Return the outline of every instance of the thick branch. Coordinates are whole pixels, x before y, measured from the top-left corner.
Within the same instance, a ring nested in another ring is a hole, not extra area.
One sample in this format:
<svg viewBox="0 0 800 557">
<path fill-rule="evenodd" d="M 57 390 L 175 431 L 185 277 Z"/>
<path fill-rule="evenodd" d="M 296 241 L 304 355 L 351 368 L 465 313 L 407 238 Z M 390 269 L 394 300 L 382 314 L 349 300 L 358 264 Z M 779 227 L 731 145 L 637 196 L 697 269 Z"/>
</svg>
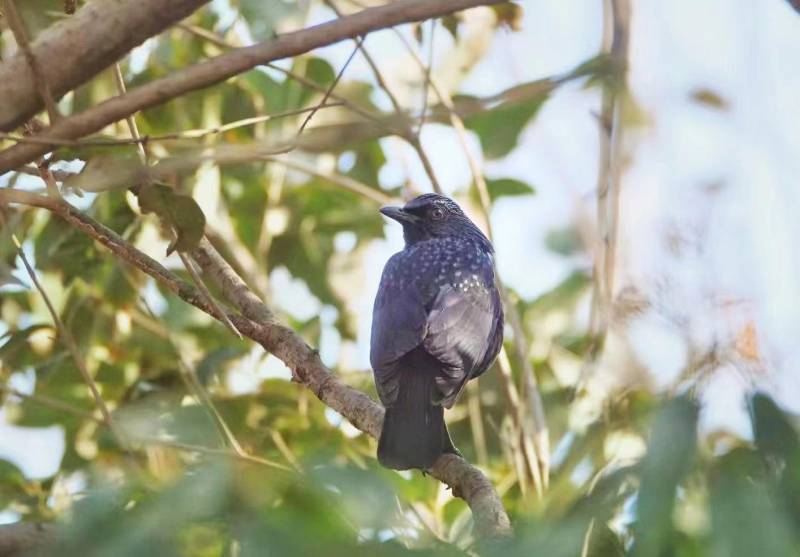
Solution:
<svg viewBox="0 0 800 557">
<path fill-rule="evenodd" d="M 44 30 L 31 45 L 31 51 L 37 62 L 42 78 L 56 98 L 83 83 L 121 58 L 131 49 L 192 13 L 209 0 L 118 0 L 114 2 L 100 1 L 88 2 L 74 15 L 59 22 Z M 42 99 L 38 92 L 34 75 L 23 51 L 18 52 L 0 64 L 0 130 L 9 131 L 26 121 L 42 108 Z"/>
<path fill-rule="evenodd" d="M 51 524 L 45 523 L 23 522 L 18 522 L 5 525 L 0 525 L 0 557 L 22 557 L 26 555 L 31 555 L 31 551 L 53 542 L 56 527 Z"/>
<path fill-rule="evenodd" d="M 216 282 L 227 298 L 239 308 L 244 315 L 230 313 L 228 317 L 241 334 L 257 342 L 282 361 L 302 384 L 310 389 L 322 402 L 348 419 L 355 427 L 374 437 L 379 437 L 383 418 L 384 409 L 365 394 L 340 382 L 321 361 L 316 351 L 305 343 L 293 330 L 276 321 L 269 310 L 247 287 L 241 279 L 208 243 L 203 242 L 193 255 L 206 273 Z M 20 203 L 47 209 L 110 249 L 116 256 L 150 275 L 185 301 L 220 320 L 216 307 L 210 306 L 194 286 L 183 281 L 157 262 L 128 243 L 113 231 L 95 221 L 66 202 L 18 190 L 0 189 L 0 204 Z M 511 530 L 509 519 L 498 495 L 491 483 L 485 475 L 462 458 L 454 455 L 442 455 L 430 471 L 431 475 L 452 487 L 454 494 L 464 499 L 472 510 L 477 534 L 486 537 L 508 535 Z"/>
<path fill-rule="evenodd" d="M 288 34 L 248 47 L 235 49 L 132 90 L 126 94 L 108 100 L 81 113 L 65 119 L 42 131 L 41 136 L 59 139 L 74 139 L 94 132 L 135 112 L 160 104 L 194 90 L 210 86 L 262 64 L 305 53 L 314 49 L 391 26 L 437 17 L 475 6 L 500 3 L 501 0 L 398 0 L 387 5 L 367 9 L 355 14 Z M 16 168 L 47 153 L 50 149 L 46 144 L 19 144 L 0 152 L 0 174 Z M 64 68 L 69 66 L 62 61 Z"/>
</svg>

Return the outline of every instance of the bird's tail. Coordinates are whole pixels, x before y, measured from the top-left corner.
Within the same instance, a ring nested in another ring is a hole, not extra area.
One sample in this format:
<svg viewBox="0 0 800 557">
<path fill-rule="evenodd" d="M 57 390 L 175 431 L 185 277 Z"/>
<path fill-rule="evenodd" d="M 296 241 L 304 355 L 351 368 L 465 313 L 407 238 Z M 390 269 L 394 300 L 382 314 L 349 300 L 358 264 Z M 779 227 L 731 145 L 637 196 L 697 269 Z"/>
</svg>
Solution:
<svg viewBox="0 0 800 557">
<path fill-rule="evenodd" d="M 414 371 L 403 370 L 399 379 L 399 390 L 396 401 L 386 409 L 382 430 L 378 445 L 378 460 L 385 467 L 398 470 L 430 468 L 443 452 L 457 452 L 452 444 L 444 419 L 442 406 L 433 404 L 435 384 L 435 375 L 428 370 Z"/>
</svg>

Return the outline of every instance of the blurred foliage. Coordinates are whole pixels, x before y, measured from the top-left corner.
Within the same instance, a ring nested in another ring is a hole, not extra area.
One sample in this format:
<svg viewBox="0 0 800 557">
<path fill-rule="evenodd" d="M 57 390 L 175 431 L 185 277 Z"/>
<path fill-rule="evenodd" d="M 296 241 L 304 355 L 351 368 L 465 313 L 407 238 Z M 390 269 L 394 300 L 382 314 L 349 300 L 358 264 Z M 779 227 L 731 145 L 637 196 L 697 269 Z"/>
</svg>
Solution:
<svg viewBox="0 0 800 557">
<path fill-rule="evenodd" d="M 546 248 L 575 262 L 572 274 L 532 301 L 510 293 L 533 345 L 528 355 L 537 371 L 554 449 L 549 490 L 539 498 L 520 463 L 512 428 L 515 414 L 497 370 L 481 377 L 477 408 L 463 399 L 449 415 L 453 436 L 467 459 L 480 464 L 497 486 L 516 528 L 515 538 L 491 543 L 475 541 L 469 508 L 436 481 L 417 472 L 398 474 L 380 468 L 374 460 L 375 444 L 293 382 L 278 362 L 179 300 L 63 222 L 40 212 L 4 209 L 0 243 L 0 391 L 4 420 L 21 428 L 60 427 L 65 441 L 57 472 L 32 479 L 10 461 L 0 460 L 0 509 L 24 520 L 58 520 L 64 538 L 53 555 L 147 555 L 197 557 L 261 555 L 464 555 L 467 551 L 504 556 L 789 556 L 800 551 L 800 444 L 796 423 L 763 394 L 752 399 L 754 440 L 698 441 L 696 404 L 688 398 L 664 400 L 639 390 L 619 393 L 586 412 L 581 369 L 596 345 L 580 316 L 591 287 L 583 242 L 574 225 L 555 229 L 545 239 Z M 387 161 L 404 157 L 390 152 L 391 118 L 375 80 L 342 78 L 335 94 L 362 112 L 341 105 L 320 109 L 305 133 L 325 128 L 311 152 L 292 152 L 287 156 L 315 170 L 311 174 L 282 165 L 267 155 L 293 140 L 310 107 L 318 105 L 340 69 L 311 53 L 281 63 L 301 81 L 262 67 L 136 115 L 141 134 L 149 136 L 149 163 L 168 170 L 132 194 L 146 173 L 133 145 L 71 146 L 57 152 L 62 159 L 88 162 L 84 171 L 64 184 L 85 194 L 71 198 L 95 218 L 188 279 L 175 256 L 164 260 L 166 248 L 190 250 L 205 231 L 213 233 L 247 281 L 265 295 L 273 294 L 280 316 L 321 352 L 342 380 L 374 395 L 371 376 L 360 367 L 358 320 L 368 286 L 362 269 L 385 232 L 376 201 L 325 178 L 336 173 L 384 196 L 400 196 L 402 184 L 384 177 Z M 612 79 L 607 59 L 599 55 L 578 66 L 567 78 L 520 85 L 486 100 L 452 91 L 487 159 L 501 159 L 515 150 L 523 133 L 560 84 L 574 78 L 593 88 Z M 302 26 L 323 8 L 314 2 L 237 0 L 199 11 L 188 23 L 237 44 Z M 214 55 L 220 47 L 177 26 L 148 42 L 122 65 L 131 88 Z M 10 240 L 10 229 L 22 239 L 50 297 L 73 336 L 130 446 L 124 449 L 102 424 L 80 373 L 60 341 L 39 293 L 31 288 Z M 64 112 L 79 112 L 117 93 L 108 71 L 94 78 L 60 102 Z M 64 16 L 63 3 L 55 0 L 17 2 L 32 36 Z M 511 202 L 536 192 L 523 178 L 486 176 L 491 201 Z M 457 62 L 475 48 L 458 15 L 440 19 Z M 493 7 L 488 33 L 518 30 L 522 20 L 521 5 Z M 398 95 L 410 107 L 420 98 L 422 79 L 417 84 L 397 81 Z M 220 427 L 220 418 L 247 452 L 265 462 L 235 457 Z M 473 184 L 455 195 L 473 213 L 480 201 Z M 126 139 L 129 132 L 122 122 L 93 139 Z M 425 53 L 428 27 L 405 29 Z M 721 109 L 725 101 L 703 90 L 694 99 Z M 346 134 L 364 124 L 365 113 L 376 118 L 366 136 Z M 429 114 L 439 123 L 449 121 L 433 98 Z M 522 383 L 520 362 L 514 362 L 513 380 Z M 213 409 L 202 399 L 200 388 L 207 390 Z M 287 302 L 282 288 L 301 298 Z M 404 184 L 423 191 L 427 184 Z"/>
</svg>

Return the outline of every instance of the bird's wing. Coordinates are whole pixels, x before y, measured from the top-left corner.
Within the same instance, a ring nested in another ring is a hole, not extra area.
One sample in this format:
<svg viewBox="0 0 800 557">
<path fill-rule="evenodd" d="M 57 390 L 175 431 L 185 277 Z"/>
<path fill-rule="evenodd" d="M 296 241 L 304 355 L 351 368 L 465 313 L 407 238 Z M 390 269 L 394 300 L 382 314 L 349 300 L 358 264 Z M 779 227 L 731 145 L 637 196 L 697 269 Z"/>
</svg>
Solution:
<svg viewBox="0 0 800 557">
<path fill-rule="evenodd" d="M 464 291 L 447 284 L 440 290 L 433 303 L 427 319 L 427 329 L 423 344 L 427 352 L 442 363 L 442 370 L 436 382 L 442 398 L 439 402 L 448 408 L 452 405 L 468 379 L 484 371 L 480 366 L 484 365 L 489 351 L 494 349 L 496 354 L 495 340 L 498 323 L 499 300 L 495 289 L 482 286 L 473 287 Z"/>
<path fill-rule="evenodd" d="M 423 293 L 413 281 L 398 281 L 394 279 L 402 272 L 402 263 L 393 257 L 386 265 L 377 294 L 373 311 L 370 357 L 379 396 L 384 405 L 391 406 L 396 399 L 399 387 L 399 361 L 419 346 L 441 364 L 436 366 L 436 382 L 440 396 L 436 402 L 449 408 L 455 401 L 467 380 L 480 374 L 489 366 L 496 356 L 502 340 L 502 309 L 491 269 L 481 275 L 480 280 L 465 290 L 446 284 L 431 294 Z"/>
<path fill-rule="evenodd" d="M 421 299 L 419 291 L 408 283 L 404 287 L 390 279 L 395 262 L 390 260 L 385 269 L 374 305 L 370 349 L 370 360 L 374 373 L 378 394 L 384 405 L 390 406 L 396 398 L 398 389 L 397 361 L 421 343 L 425 335 L 427 316 L 425 300 Z"/>
<path fill-rule="evenodd" d="M 470 375 L 470 379 L 476 378 L 485 372 L 492 364 L 498 355 L 501 349 L 504 336 L 504 316 L 502 303 L 499 292 L 495 288 L 492 293 L 492 303 L 494 319 L 494 325 L 490 338 L 489 345 L 484 355 L 483 359 Z"/>
</svg>

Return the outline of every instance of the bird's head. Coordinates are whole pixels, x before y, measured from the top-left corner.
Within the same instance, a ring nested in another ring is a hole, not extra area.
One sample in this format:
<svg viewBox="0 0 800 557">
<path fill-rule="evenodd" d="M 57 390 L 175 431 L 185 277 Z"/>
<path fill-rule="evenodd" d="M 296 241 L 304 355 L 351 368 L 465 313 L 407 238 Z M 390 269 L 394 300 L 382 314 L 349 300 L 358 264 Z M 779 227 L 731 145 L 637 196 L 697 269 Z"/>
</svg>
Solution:
<svg viewBox="0 0 800 557">
<path fill-rule="evenodd" d="M 381 208 L 380 212 L 384 215 L 399 222 L 403 227 L 406 244 L 411 245 L 418 242 L 436 238 L 454 237 L 474 240 L 489 253 L 493 252 L 490 242 L 475 224 L 469 219 L 455 202 L 447 197 L 436 194 L 424 194 L 411 200 L 403 208 L 391 206 Z"/>
</svg>

